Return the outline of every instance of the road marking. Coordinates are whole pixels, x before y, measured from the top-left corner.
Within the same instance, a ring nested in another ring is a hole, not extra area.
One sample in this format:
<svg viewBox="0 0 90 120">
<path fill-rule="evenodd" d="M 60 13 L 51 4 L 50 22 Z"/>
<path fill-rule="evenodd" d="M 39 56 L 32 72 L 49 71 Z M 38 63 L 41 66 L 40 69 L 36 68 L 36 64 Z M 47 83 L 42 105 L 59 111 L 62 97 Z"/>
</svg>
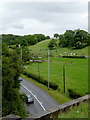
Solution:
<svg viewBox="0 0 90 120">
<path fill-rule="evenodd" d="M 26 90 L 32 94 L 32 95 L 37 101 L 43 109 L 45 112 L 46 110 L 42 104 L 42 102 L 40 102 L 36 96 L 37 95 L 35 95 L 30 91 L 25 87 L 27 86 L 22 85 L 22 82 L 21 84 Z"/>
</svg>

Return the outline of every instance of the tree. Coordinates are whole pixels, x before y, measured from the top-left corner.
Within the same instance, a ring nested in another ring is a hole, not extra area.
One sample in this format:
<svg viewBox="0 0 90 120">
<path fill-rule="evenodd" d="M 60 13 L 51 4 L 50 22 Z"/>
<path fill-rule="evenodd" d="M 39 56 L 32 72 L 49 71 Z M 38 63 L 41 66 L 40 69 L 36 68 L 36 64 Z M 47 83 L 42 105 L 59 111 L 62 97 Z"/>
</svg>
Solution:
<svg viewBox="0 0 90 120">
<path fill-rule="evenodd" d="M 10 34 L 5 35 L 7 34 L 2 34 L 3 42 L 7 43 L 7 45 L 18 45 L 16 46 L 20 45 L 24 47 L 24 46 L 28 46 L 36 44 L 38 42 L 45 40 L 46 38 L 44 34 L 40 34 L 28 35 L 22 36 Z M 49 36 L 46 37 L 49 39 Z"/>
<path fill-rule="evenodd" d="M 54 37 L 58 38 L 56 37 L 59 37 L 59 34 L 55 33 L 54 36 Z"/>
<path fill-rule="evenodd" d="M 22 49 L 22 59 L 24 62 L 29 61 L 29 60 L 31 56 L 30 52 L 29 51 L 28 47 L 26 47 Z"/>
<path fill-rule="evenodd" d="M 75 32 L 71 30 L 66 30 L 66 32 L 64 34 L 65 42 L 66 40 L 65 47 L 73 47 L 73 41 Z"/>
<path fill-rule="evenodd" d="M 21 73 L 22 69 L 21 65 L 20 64 L 19 56 L 17 54 L 14 50 L 9 49 L 5 43 L 3 43 L 2 48 L 3 48 L 2 51 L 2 116 L 5 116 L 11 114 L 19 115 L 22 118 L 27 117 L 27 113 L 25 108 L 24 105 L 23 101 L 21 100 L 19 91 L 20 87 L 20 81 L 18 79 Z"/>
<path fill-rule="evenodd" d="M 45 39 L 50 39 L 50 36 L 46 36 Z"/>
<path fill-rule="evenodd" d="M 64 36 L 65 35 L 60 35 L 59 38 L 59 46 L 63 47 L 67 47 L 67 42 Z"/>
<path fill-rule="evenodd" d="M 83 45 L 88 45 L 88 36 L 89 36 L 88 32 L 87 32 L 83 30 L 78 29 L 74 32 L 76 32 L 74 40 L 74 45 L 77 49 L 77 43 L 81 44 L 80 47 L 81 48 L 85 46 Z"/>
<path fill-rule="evenodd" d="M 34 34 L 35 38 L 36 36 L 37 42 L 39 42 L 45 40 L 45 35 L 43 34 Z"/>
<path fill-rule="evenodd" d="M 62 36 L 64 35 L 59 35 L 59 41 L 58 45 L 61 46 L 62 46 L 64 37 Z"/>
<path fill-rule="evenodd" d="M 25 36 L 24 37 L 26 42 L 27 40 L 28 45 L 33 45 L 37 43 L 38 42 L 36 37 L 33 35 L 27 35 Z"/>
<path fill-rule="evenodd" d="M 50 49 L 52 49 L 57 45 L 54 39 L 53 39 L 49 42 L 48 47 Z"/>
<path fill-rule="evenodd" d="M 66 31 L 63 35 L 59 35 L 59 46 L 64 47 L 69 47 L 72 48 L 70 47 L 77 48 L 83 48 L 85 46 L 89 45 L 89 40 L 90 36 L 89 33 L 83 30 L 78 29 L 76 30 L 72 31 L 74 30 L 66 30 Z"/>
</svg>

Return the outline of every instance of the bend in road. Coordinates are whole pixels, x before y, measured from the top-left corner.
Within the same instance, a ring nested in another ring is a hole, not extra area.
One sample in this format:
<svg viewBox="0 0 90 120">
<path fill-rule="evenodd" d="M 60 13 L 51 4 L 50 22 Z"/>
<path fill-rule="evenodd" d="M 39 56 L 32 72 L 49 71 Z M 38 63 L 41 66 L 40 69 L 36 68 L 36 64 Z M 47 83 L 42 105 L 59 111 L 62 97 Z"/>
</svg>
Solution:
<svg viewBox="0 0 90 120">
<path fill-rule="evenodd" d="M 57 103 L 55 99 L 52 97 L 46 92 L 39 87 L 37 86 L 33 83 L 27 80 L 22 78 L 22 80 L 21 85 L 22 85 L 20 89 L 20 92 L 24 92 L 25 94 L 29 94 L 33 96 L 34 98 L 34 104 L 27 104 L 29 105 L 25 104 L 26 108 L 29 112 L 29 115 L 35 114 L 41 112 L 55 107 L 59 105 L 59 103 Z"/>
</svg>

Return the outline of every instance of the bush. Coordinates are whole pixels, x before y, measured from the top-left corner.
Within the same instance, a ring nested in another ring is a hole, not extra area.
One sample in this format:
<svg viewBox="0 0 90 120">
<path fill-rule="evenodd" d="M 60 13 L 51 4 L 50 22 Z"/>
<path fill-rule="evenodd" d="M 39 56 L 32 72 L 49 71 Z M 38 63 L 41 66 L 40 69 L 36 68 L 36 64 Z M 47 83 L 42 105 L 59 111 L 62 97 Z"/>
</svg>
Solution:
<svg viewBox="0 0 90 120">
<path fill-rule="evenodd" d="M 84 95 L 82 95 L 74 90 L 72 89 L 68 89 L 70 99 L 71 98 L 76 99 L 83 96 Z"/>
<path fill-rule="evenodd" d="M 58 87 L 58 85 L 56 83 L 50 82 L 50 87 L 54 89 L 55 91 Z"/>
<path fill-rule="evenodd" d="M 26 102 L 27 97 L 25 93 L 21 93 L 20 95 L 20 99 L 21 98 L 23 102 Z"/>
</svg>

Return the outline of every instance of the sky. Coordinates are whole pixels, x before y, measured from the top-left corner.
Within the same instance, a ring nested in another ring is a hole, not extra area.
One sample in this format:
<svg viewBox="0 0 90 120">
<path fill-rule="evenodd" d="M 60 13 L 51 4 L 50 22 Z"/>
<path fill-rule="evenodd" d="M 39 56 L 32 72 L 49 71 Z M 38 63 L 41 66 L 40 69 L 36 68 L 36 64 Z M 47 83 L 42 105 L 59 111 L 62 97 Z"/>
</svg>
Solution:
<svg viewBox="0 0 90 120">
<path fill-rule="evenodd" d="M 72 1 L 66 2 L 68 1 L 61 2 L 57 1 L 57 0 L 53 2 L 54 1 L 46 2 L 48 1 L 40 2 L 35 2 L 27 1 L 27 0 L 23 2 L 19 1 L 19 0 L 15 2 L 7 2 L 5 1 L 0 4 L 0 34 L 12 34 L 19 35 L 38 34 L 43 34 L 48 35 L 52 38 L 55 33 L 62 34 L 67 30 L 82 29 L 88 31 L 88 2 L 87 0 L 83 0 L 83 2 L 81 2 L 81 0 L 70 2 Z"/>
</svg>

